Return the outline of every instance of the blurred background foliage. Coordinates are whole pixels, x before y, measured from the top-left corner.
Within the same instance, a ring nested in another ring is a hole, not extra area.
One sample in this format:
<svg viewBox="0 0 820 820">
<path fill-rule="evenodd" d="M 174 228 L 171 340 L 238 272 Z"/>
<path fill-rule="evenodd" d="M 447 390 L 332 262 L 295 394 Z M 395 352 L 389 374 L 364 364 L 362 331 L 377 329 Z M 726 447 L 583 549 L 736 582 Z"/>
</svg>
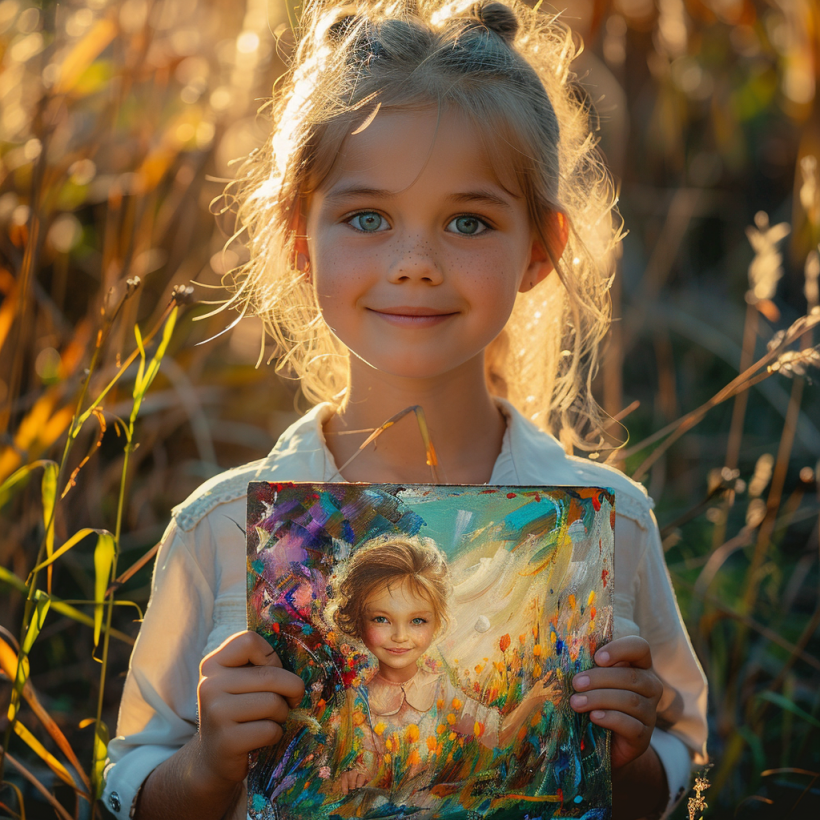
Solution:
<svg viewBox="0 0 820 820">
<path fill-rule="evenodd" d="M 295 386 L 256 364 L 262 327 L 200 303 L 220 298 L 220 277 L 243 259 L 229 207 L 221 195 L 234 161 L 264 141 L 269 125 L 260 110 L 292 51 L 299 3 L 280 0 L 0 0 L 0 628 L 0 731 L 5 749 L 0 814 L 31 817 L 91 817 L 107 729 L 113 729 L 138 613 L 148 600 L 152 549 L 167 523 L 170 510 L 210 475 L 268 453 L 279 434 L 304 408 Z M 820 808 L 820 549 L 818 471 L 820 449 L 820 390 L 810 379 L 818 358 L 808 326 L 816 324 L 820 265 L 820 116 L 816 88 L 820 69 L 820 11 L 815 0 L 569 0 L 563 18 L 586 44 L 576 69 L 598 114 L 601 144 L 619 182 L 627 230 L 614 297 L 617 316 L 598 385 L 601 402 L 629 428 L 629 443 L 610 459 L 647 485 L 656 502 L 670 570 L 696 651 L 710 680 L 711 787 L 705 794 L 711 817 L 809 817 Z M 766 355 L 764 365 L 738 380 L 738 374 Z M 67 544 L 53 564 L 30 574 Z"/>
</svg>

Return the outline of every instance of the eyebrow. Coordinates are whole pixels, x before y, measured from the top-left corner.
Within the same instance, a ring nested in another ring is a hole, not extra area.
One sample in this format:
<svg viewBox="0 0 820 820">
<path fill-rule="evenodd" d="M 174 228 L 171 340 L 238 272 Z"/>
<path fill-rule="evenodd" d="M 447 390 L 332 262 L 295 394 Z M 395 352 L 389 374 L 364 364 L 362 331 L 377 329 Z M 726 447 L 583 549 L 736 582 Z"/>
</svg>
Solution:
<svg viewBox="0 0 820 820">
<path fill-rule="evenodd" d="M 383 200 L 393 198 L 397 193 L 386 190 L 361 186 L 355 184 L 332 189 L 326 196 L 326 201 L 331 203 L 350 198 L 359 197 L 366 197 Z M 446 197 L 451 201 L 458 203 L 467 203 L 474 202 L 498 206 L 509 210 L 510 206 L 508 201 L 487 190 L 475 190 L 456 193 Z"/>
<path fill-rule="evenodd" d="M 365 612 L 369 617 L 382 615 L 390 617 L 390 613 L 386 611 L 374 609 L 370 609 Z M 410 613 L 409 617 L 432 616 L 435 614 L 432 610 L 423 610 Z"/>
</svg>

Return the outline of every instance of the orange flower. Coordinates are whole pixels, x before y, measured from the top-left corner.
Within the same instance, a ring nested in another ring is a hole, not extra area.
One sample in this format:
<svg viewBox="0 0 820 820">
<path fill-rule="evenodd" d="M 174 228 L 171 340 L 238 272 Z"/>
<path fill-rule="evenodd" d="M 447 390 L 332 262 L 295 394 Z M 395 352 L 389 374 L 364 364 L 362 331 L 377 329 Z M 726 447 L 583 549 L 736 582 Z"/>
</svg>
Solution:
<svg viewBox="0 0 820 820">
<path fill-rule="evenodd" d="M 450 732 L 448 736 L 450 741 L 454 741 L 457 737 L 457 734 L 454 732 Z"/>
<path fill-rule="evenodd" d="M 485 727 L 482 723 L 477 721 L 474 725 L 474 734 L 476 737 L 480 737 L 483 735 Z"/>
<path fill-rule="evenodd" d="M 494 662 L 493 665 L 496 670 L 499 674 L 503 674 L 505 667 L 503 663 L 499 662 Z"/>
<path fill-rule="evenodd" d="M 444 724 L 439 724 L 436 729 L 437 734 L 441 734 L 445 731 L 446 727 Z"/>
<path fill-rule="evenodd" d="M 596 608 L 592 605 L 589 610 L 590 618 L 594 619 L 596 615 Z"/>
<path fill-rule="evenodd" d="M 556 643 L 557 637 L 556 633 L 555 632 L 551 632 L 550 635 L 550 639 L 552 643 Z"/>
<path fill-rule="evenodd" d="M 414 743 L 418 740 L 420 735 L 419 728 L 416 724 L 411 724 L 407 727 L 405 735 L 408 743 Z"/>
<path fill-rule="evenodd" d="M 484 667 L 484 665 L 483 664 L 479 664 L 475 666 L 475 671 L 478 675 L 479 674 L 483 671 Z"/>
<path fill-rule="evenodd" d="M 568 597 L 568 601 L 567 601 L 570 608 L 570 609 L 574 610 L 576 605 L 576 600 L 574 595 L 572 594 L 571 593 Z"/>
<path fill-rule="evenodd" d="M 500 638 L 499 645 L 501 651 L 504 652 L 509 648 L 511 641 L 509 634 L 506 634 Z"/>
<path fill-rule="evenodd" d="M 535 644 L 533 648 L 533 654 L 537 657 L 541 655 L 542 651 L 542 646 L 539 644 Z"/>
<path fill-rule="evenodd" d="M 353 712 L 352 721 L 354 726 L 358 726 L 362 725 L 365 721 L 365 717 L 363 712 L 357 710 Z"/>
<path fill-rule="evenodd" d="M 385 722 L 379 721 L 374 727 L 374 731 L 377 735 L 381 736 L 387 728 Z"/>
<path fill-rule="evenodd" d="M 431 753 L 435 753 L 437 748 L 437 739 L 433 736 L 427 736 L 426 742 L 428 749 Z M 443 731 L 443 725 L 437 728 L 441 728 Z"/>
<path fill-rule="evenodd" d="M 456 717 L 453 713 L 449 713 L 447 716 L 447 721 L 450 725 L 454 725 L 457 721 Z"/>
<path fill-rule="evenodd" d="M 444 707 L 444 701 L 442 698 L 438 698 L 436 702 L 437 710 L 442 711 Z"/>
<path fill-rule="evenodd" d="M 389 764 L 391 761 L 391 756 L 390 754 L 386 754 L 383 756 L 383 760 L 385 764 Z"/>
<path fill-rule="evenodd" d="M 455 697 L 452 701 L 452 708 L 456 710 L 460 710 L 463 705 L 463 703 L 460 699 L 456 698 Z"/>
<path fill-rule="evenodd" d="M 527 634 L 520 634 L 519 637 L 519 641 L 522 645 L 523 644 L 525 643 L 527 638 L 526 635 Z"/>
<path fill-rule="evenodd" d="M 393 751 L 393 739 L 388 737 L 385 741 L 385 748 L 389 751 Z"/>
<path fill-rule="evenodd" d="M 540 677 L 542 673 L 542 669 L 540 665 L 536 664 L 533 669 L 533 674 L 535 678 L 540 678 Z"/>
<path fill-rule="evenodd" d="M 422 762 L 418 751 L 419 750 L 413 749 L 408 757 L 408 765 L 418 765 Z"/>
</svg>

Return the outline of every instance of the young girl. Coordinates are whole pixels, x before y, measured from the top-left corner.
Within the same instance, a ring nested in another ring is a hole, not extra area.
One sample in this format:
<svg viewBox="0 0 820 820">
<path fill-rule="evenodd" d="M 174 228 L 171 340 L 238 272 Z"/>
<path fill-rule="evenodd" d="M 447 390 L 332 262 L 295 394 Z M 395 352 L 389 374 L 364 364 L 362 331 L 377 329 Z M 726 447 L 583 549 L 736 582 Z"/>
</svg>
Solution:
<svg viewBox="0 0 820 820">
<path fill-rule="evenodd" d="M 364 786 L 390 787 L 392 803 L 430 808 L 436 802 L 425 789 L 425 758 L 430 750 L 423 744 L 412 743 L 415 759 L 397 790 L 391 762 L 384 763 L 389 744 L 400 744 L 412 726 L 415 738 L 437 738 L 440 727 L 491 749 L 508 747 L 525 721 L 548 701 L 556 702 L 561 690 L 548 674 L 527 692 L 519 704 L 506 717 L 453 685 L 448 675 L 418 665 L 435 639 L 440 636 L 447 623 L 451 589 L 446 559 L 430 539 L 387 537 L 362 545 L 330 582 L 335 592 L 329 615 L 333 625 L 343 633 L 363 643 L 378 661 L 378 668 L 358 687 L 348 690 L 347 701 L 331 723 L 336 735 L 337 778 L 333 788 L 345 795 Z M 352 718 L 358 712 L 367 717 L 358 727 Z"/>
<path fill-rule="evenodd" d="M 616 818 L 660 816 L 685 792 L 692 759 L 704 761 L 706 683 L 685 632 L 666 571 L 659 535 L 645 491 L 615 470 L 565 453 L 569 448 L 594 442 L 598 415 L 590 391 L 599 342 L 607 330 L 612 250 L 619 237 L 611 183 L 596 151 L 585 98 L 571 81 L 572 38 L 551 18 L 512 1 L 442 4 L 440 0 L 364 0 L 346 8 L 315 1 L 305 8 L 292 72 L 281 86 L 270 147 L 251 156 L 240 210 L 251 258 L 240 274 L 235 301 L 262 316 L 315 408 L 283 434 L 268 458 L 217 476 L 176 509 L 157 559 L 152 594 L 123 694 L 117 738 L 110 742 L 105 803 L 117 816 L 156 819 L 244 817 L 248 752 L 279 740 L 289 709 L 300 704 L 304 688 L 299 677 L 285 671 L 262 637 L 246 631 L 244 539 L 234 522 L 244 520 L 248 480 L 429 482 L 425 448 L 407 417 L 350 462 L 367 434 L 409 406 L 422 406 L 438 456 L 440 479 L 448 483 L 607 486 L 616 494 L 614 640 L 595 655 L 596 668 L 573 678 L 572 707 L 612 733 L 613 804 Z"/>
</svg>

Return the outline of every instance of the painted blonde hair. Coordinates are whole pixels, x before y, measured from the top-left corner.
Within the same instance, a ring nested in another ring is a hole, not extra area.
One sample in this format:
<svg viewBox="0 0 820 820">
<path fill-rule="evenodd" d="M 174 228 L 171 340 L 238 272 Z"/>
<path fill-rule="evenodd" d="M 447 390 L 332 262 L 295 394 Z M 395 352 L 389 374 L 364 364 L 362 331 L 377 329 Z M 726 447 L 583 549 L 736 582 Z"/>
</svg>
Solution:
<svg viewBox="0 0 820 820">
<path fill-rule="evenodd" d="M 588 450 L 598 443 L 602 416 L 590 387 L 599 361 L 598 349 L 610 323 L 609 287 L 613 272 L 613 252 L 622 236 L 612 181 L 596 147 L 591 106 L 568 68 L 577 52 L 571 33 L 553 16 L 534 11 L 519 2 L 443 2 L 439 0 L 361 0 L 345 7 L 326 0 L 314 0 L 304 9 L 292 68 L 282 81 L 271 104 L 274 127 L 272 140 L 248 159 L 229 193 L 238 203 L 239 230 L 249 243 L 250 260 L 230 275 L 235 294 L 229 301 L 245 314 L 258 315 L 276 344 L 277 368 L 297 376 L 307 400 L 340 402 L 348 389 L 349 353 L 323 322 L 313 288 L 295 264 L 295 225 L 306 196 L 328 176 L 344 139 L 380 111 L 434 106 L 458 108 L 474 123 L 497 167 L 516 181 L 527 203 L 532 226 L 554 260 L 557 274 L 519 296 L 504 332 L 486 349 L 487 379 L 491 393 L 507 398 L 540 427 Z M 556 232 L 556 212 L 564 213 L 570 235 L 560 260 Z"/>
<path fill-rule="evenodd" d="M 414 593 L 428 600 L 435 613 L 437 632 L 449 623 L 449 598 L 452 591 L 447 563 L 443 554 L 431 539 L 406 536 L 381 536 L 365 543 L 346 561 L 338 566 L 330 581 L 333 597 L 324 618 L 330 626 L 355 639 L 361 639 L 362 626 L 367 615 L 368 602 L 372 595 L 406 582 Z"/>
</svg>

